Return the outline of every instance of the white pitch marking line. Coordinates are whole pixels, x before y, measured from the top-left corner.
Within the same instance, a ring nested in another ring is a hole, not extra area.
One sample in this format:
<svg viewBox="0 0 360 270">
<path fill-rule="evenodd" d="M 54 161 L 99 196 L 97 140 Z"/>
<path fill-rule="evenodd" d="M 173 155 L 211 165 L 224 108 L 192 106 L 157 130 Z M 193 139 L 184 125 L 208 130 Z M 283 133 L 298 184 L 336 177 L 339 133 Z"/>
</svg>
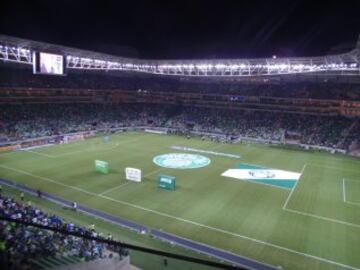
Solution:
<svg viewBox="0 0 360 270">
<path fill-rule="evenodd" d="M 17 169 L 2 165 L 0 167 L 7 169 L 37 178 L 50 182 L 55 183 L 59 185 L 83 192 L 92 196 L 96 196 L 125 205 L 139 209 L 145 211 L 150 212 L 186 223 L 192 224 L 197 226 L 207 228 L 207 229 L 219 232 L 261 244 L 267 246 L 282 250 L 291 253 L 304 256 L 316 260 L 335 265 L 349 269 L 356 270 L 360 270 L 360 269 L 352 266 L 340 263 L 310 254 L 304 253 L 288 248 L 277 245 L 267 242 L 253 238 L 228 231 L 221 229 L 209 226 L 193 221 L 174 216 L 151 209 L 150 209 L 123 201 L 114 199 L 110 197 L 99 195 L 95 193 L 84 190 L 80 188 L 67 185 L 52 179 L 39 176 L 32 174 L 22 170 Z"/>
<path fill-rule="evenodd" d="M 306 163 L 305 163 L 300 173 L 301 174 L 300 178 L 304 172 L 305 169 L 308 164 Z"/>
<path fill-rule="evenodd" d="M 34 153 L 35 154 L 49 158 L 55 158 L 55 156 L 46 154 L 43 153 L 30 150 L 22 150 L 25 152 Z"/>
<path fill-rule="evenodd" d="M 104 191 L 105 192 L 99 193 L 99 195 L 103 195 L 117 189 L 122 187 L 131 183 L 129 180 L 128 182 L 122 183 L 122 184 L 109 189 Z"/>
<path fill-rule="evenodd" d="M 360 203 L 348 201 L 345 202 L 352 205 L 360 206 Z"/>
<path fill-rule="evenodd" d="M 55 155 L 55 157 L 61 157 L 69 155 L 71 155 L 79 153 L 93 151 L 92 149 L 88 149 L 84 150 L 80 150 L 68 152 L 61 154 Z"/>
<path fill-rule="evenodd" d="M 326 217 L 317 215 L 304 212 L 287 208 L 282 210 L 294 213 L 301 215 L 315 218 L 336 223 L 353 227 L 358 228 L 360 228 L 360 226 L 359 224 L 351 223 L 339 220 Z M 349 203 L 348 201 L 347 203 Z"/>
<path fill-rule="evenodd" d="M 306 163 L 303 168 L 301 172 L 301 175 L 299 179 L 292 190 L 291 191 L 282 209 L 285 211 L 291 212 L 294 213 L 301 215 L 315 218 L 319 219 L 336 223 L 353 227 L 360 228 L 360 226 L 359 224 L 351 223 L 339 220 L 326 217 L 318 215 L 308 213 L 301 211 L 291 209 L 287 208 L 287 205 L 297 185 L 300 180 L 303 173 L 305 169 L 308 164 Z M 346 203 L 348 203 L 347 200 Z"/>
<path fill-rule="evenodd" d="M 34 151 L 30 150 L 21 150 L 23 151 L 32 153 L 46 157 L 51 158 L 55 158 L 62 157 L 79 153 L 95 151 L 95 150 L 101 152 L 112 151 L 120 145 L 121 145 L 137 141 L 140 139 L 138 138 L 134 138 L 129 140 L 118 142 L 120 143 L 116 143 L 114 147 L 103 149 L 97 149 L 99 150 L 93 149 L 79 150 L 56 155 L 50 155 Z"/>
<path fill-rule="evenodd" d="M 27 172 L 23 170 L 18 169 L 6 166 L 7 165 L 0 165 L 1 168 L 3 168 L 27 175 L 37 178 L 41 180 L 53 183 L 69 188 L 80 191 L 93 196 L 94 195 L 98 195 L 94 193 L 77 187 L 68 185 L 52 179 L 40 176 Z"/>
<path fill-rule="evenodd" d="M 122 187 L 131 183 L 134 183 L 130 181 L 127 182 L 123 183 L 114 187 L 104 191 L 104 192 L 97 194 L 100 196 L 105 194 Z M 161 170 L 162 169 L 158 169 L 154 170 L 142 176 L 142 177 L 146 177 L 151 175 Z"/>
<path fill-rule="evenodd" d="M 311 162 L 313 163 L 309 164 L 311 166 L 323 168 L 328 169 L 341 171 L 350 172 L 354 172 L 358 173 L 360 171 L 353 169 L 349 169 L 334 167 L 324 165 L 317 163 Z"/>
<path fill-rule="evenodd" d="M 360 226 L 359 224 L 351 223 L 339 220 L 326 217 L 318 215 L 308 213 L 301 211 L 286 208 L 291 196 L 297 185 L 299 180 L 302 178 L 300 177 L 296 184 L 290 193 L 282 209 L 285 211 L 291 212 L 294 213 L 301 215 L 315 218 L 319 219 L 336 223 L 353 227 L 360 228 Z M 301 172 L 301 176 L 302 175 L 304 171 L 307 164 L 305 164 Z M 350 202 L 345 201 L 346 199 L 344 196 L 344 200 L 347 204 L 348 203 Z M 343 187 L 343 192 L 344 190 L 344 185 Z"/>
<path fill-rule="evenodd" d="M 61 157 L 74 154 L 85 152 L 97 151 L 102 152 L 111 151 L 115 151 L 114 149 L 121 145 L 131 143 L 139 140 L 139 138 L 134 138 L 129 140 L 118 142 L 120 143 L 116 143 L 115 146 L 109 148 L 101 149 L 91 149 L 81 150 L 69 152 L 67 152 L 63 154 L 59 154 L 54 156 L 55 157 Z"/>
<path fill-rule="evenodd" d="M 287 205 L 290 200 L 290 199 L 298 184 L 302 176 L 307 165 L 307 163 L 305 163 L 301 171 L 301 174 L 299 178 L 296 182 L 295 185 L 290 192 L 282 208 L 284 210 L 286 209 Z"/>
<path fill-rule="evenodd" d="M 156 169 L 142 176 L 144 177 L 144 178 L 156 173 L 160 171 L 161 169 L 162 168 L 157 168 L 159 169 Z"/>
<path fill-rule="evenodd" d="M 129 206 L 146 211 L 170 218 L 194 225 L 201 227 L 207 228 L 207 229 L 219 232 L 243 239 L 261 244 L 265 246 L 268 246 L 299 255 L 300 255 L 317 260 L 349 269 L 356 270 L 360 270 L 360 269 L 355 267 L 340 263 L 310 254 L 304 253 L 274 244 L 253 238 L 235 233 L 214 227 L 213 227 L 193 221 L 174 216 L 154 210 L 143 207 L 126 202 L 114 199 L 110 197 L 104 196 L 100 196 L 100 197 Z"/>
</svg>

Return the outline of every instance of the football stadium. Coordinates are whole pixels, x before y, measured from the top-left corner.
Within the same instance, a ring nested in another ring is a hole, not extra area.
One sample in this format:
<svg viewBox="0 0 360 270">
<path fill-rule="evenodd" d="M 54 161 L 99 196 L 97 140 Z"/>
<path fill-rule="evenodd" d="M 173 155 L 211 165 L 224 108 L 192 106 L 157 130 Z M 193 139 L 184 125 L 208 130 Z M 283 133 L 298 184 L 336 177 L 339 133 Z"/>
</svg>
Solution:
<svg viewBox="0 0 360 270">
<path fill-rule="evenodd" d="M 360 37 L 348 51 L 317 56 L 270 57 L 186 59 L 154 59 L 130 57 L 77 47 L 2 34 L 0 40 L 0 251 L 2 269 L 280 269 L 328 269 L 357 270 L 360 266 Z"/>
</svg>

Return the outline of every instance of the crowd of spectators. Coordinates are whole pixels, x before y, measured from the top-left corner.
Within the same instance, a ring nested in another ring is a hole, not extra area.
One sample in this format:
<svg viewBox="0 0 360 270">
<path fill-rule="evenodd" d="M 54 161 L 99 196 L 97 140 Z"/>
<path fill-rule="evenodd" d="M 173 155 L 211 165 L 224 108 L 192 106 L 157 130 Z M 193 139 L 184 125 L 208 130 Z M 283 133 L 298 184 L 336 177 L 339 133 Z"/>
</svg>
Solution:
<svg viewBox="0 0 360 270">
<path fill-rule="evenodd" d="M 105 244 L 94 241 L 41 229 L 12 222 L 0 221 L 0 260 L 4 269 L 31 269 L 33 261 L 40 258 L 59 256 L 74 256 L 86 261 L 105 258 L 113 255 L 107 249 Z M 0 216 L 24 221 L 65 230 L 69 232 L 76 232 L 82 235 L 86 235 L 94 237 L 99 237 L 93 226 L 86 228 L 67 222 L 59 216 L 48 214 L 32 206 L 30 202 L 26 203 L 20 203 L 11 198 L 0 195 Z M 121 250 L 122 253 L 126 253 L 126 250 Z"/>
<path fill-rule="evenodd" d="M 40 105 L 0 105 L 0 138 L 1 142 L 20 140 L 75 132 L 135 126 L 147 126 L 173 128 L 184 131 L 196 131 L 227 134 L 236 137 L 246 137 L 266 140 L 281 141 L 286 139 L 286 134 L 291 133 L 298 134 L 298 143 L 346 149 L 354 140 L 358 140 L 358 134 L 353 134 L 359 130 L 353 125 L 356 120 L 343 117 L 320 116 L 256 111 L 249 111 L 196 107 L 170 107 L 165 105 L 127 104 L 42 104 Z"/>
<path fill-rule="evenodd" d="M 160 126 L 164 115 L 161 110 L 155 108 L 151 109 L 146 106 L 134 105 L 122 105 L 78 104 L 67 104 L 57 105 L 53 104 L 33 105 L 9 105 L 1 106 L 0 115 L 0 142 L 19 140 L 48 136 L 71 133 L 79 131 L 88 131 L 98 129 L 105 129 L 128 126 L 151 125 Z"/>
<path fill-rule="evenodd" d="M 287 134 L 296 133 L 299 142 L 309 144 L 347 149 L 351 145 L 360 140 L 357 134 L 359 124 L 353 125 L 354 120 L 343 117 L 332 117 L 253 111 L 238 111 L 225 109 L 189 107 L 170 109 L 166 105 L 122 104 L 115 105 L 111 104 L 27 105 L 1 105 L 0 112 L 0 143 L 38 137 L 98 129 L 105 129 L 129 126 L 156 126 L 177 128 L 184 131 L 188 130 L 214 132 L 239 136 L 279 141 L 285 139 Z M 26 88 L 30 97 L 32 90 L 37 88 L 48 89 L 80 89 L 84 92 L 88 89 L 101 90 L 125 90 L 141 92 L 181 92 L 226 94 L 226 101 L 241 102 L 246 96 L 255 102 L 261 102 L 260 97 L 279 97 L 297 99 L 317 99 L 360 100 L 360 84 L 329 82 L 311 82 L 289 81 L 285 83 L 280 79 L 270 79 L 266 82 L 240 82 L 233 79 L 215 80 L 217 79 L 185 78 L 132 74 L 124 72 L 80 71 L 69 70 L 66 76 L 36 76 L 32 74 L 31 68 L 22 68 L 8 64 L 0 64 L 0 89 L 10 89 L 7 95 L 11 95 L 11 88 Z M 266 101 L 274 107 L 284 104 L 270 101 Z M 205 95 L 204 99 L 213 97 L 213 95 Z M 149 97 L 144 96 L 144 103 Z"/>
<path fill-rule="evenodd" d="M 215 132 L 253 138 L 257 138 L 265 140 L 280 141 L 284 140 L 285 133 L 288 132 L 299 134 L 299 143 L 337 148 L 342 148 L 342 145 L 337 145 L 341 140 L 343 132 L 350 127 L 354 120 L 349 119 L 342 117 L 324 117 L 308 115 L 263 112 L 229 111 L 219 109 L 186 108 L 183 112 L 167 122 L 167 127 L 185 128 L 191 126 L 193 130 L 200 131 Z"/>
<path fill-rule="evenodd" d="M 359 150 L 360 148 L 360 121 L 358 118 L 358 120 L 353 122 L 351 126 L 347 131 L 346 133 L 347 136 L 343 139 L 342 144 L 343 145 L 345 149 L 354 150 Z"/>
</svg>

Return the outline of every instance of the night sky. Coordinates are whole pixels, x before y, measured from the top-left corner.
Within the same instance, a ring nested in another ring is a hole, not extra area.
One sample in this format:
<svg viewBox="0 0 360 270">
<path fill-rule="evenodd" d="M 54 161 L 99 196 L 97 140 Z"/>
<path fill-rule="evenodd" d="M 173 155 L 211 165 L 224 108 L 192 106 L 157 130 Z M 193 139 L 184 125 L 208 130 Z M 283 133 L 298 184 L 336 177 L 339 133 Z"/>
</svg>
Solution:
<svg viewBox="0 0 360 270">
<path fill-rule="evenodd" d="M 41 0 L 31 1 L 2 0 L 0 10 L 0 34 L 4 34 L 29 39 L 119 55 L 154 59 L 215 58 L 232 58 L 280 56 L 306 56 L 326 54 L 331 50 L 335 52 L 353 47 L 360 33 L 360 1 L 302 1 L 298 0 L 278 1 L 227 1 L 223 0 L 211 1 L 177 1 L 173 0 L 163 1 L 143 1 L 137 0 L 119 1 L 80 1 L 76 0 L 70 1 Z"/>
</svg>

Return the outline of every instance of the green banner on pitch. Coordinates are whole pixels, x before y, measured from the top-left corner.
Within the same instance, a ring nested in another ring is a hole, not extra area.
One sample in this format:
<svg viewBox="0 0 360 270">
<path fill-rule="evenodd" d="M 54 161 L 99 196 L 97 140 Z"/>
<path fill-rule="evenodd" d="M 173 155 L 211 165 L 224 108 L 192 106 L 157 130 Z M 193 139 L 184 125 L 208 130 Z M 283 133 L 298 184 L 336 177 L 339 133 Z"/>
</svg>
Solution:
<svg viewBox="0 0 360 270">
<path fill-rule="evenodd" d="M 95 160 L 95 168 L 96 172 L 98 172 L 106 174 L 110 173 L 109 172 L 109 166 L 108 162 L 103 161 L 99 160 Z"/>
<path fill-rule="evenodd" d="M 161 188 L 169 190 L 175 190 L 176 182 L 176 177 L 174 176 L 172 176 L 160 174 L 157 178 L 158 182 L 158 187 Z"/>
</svg>

